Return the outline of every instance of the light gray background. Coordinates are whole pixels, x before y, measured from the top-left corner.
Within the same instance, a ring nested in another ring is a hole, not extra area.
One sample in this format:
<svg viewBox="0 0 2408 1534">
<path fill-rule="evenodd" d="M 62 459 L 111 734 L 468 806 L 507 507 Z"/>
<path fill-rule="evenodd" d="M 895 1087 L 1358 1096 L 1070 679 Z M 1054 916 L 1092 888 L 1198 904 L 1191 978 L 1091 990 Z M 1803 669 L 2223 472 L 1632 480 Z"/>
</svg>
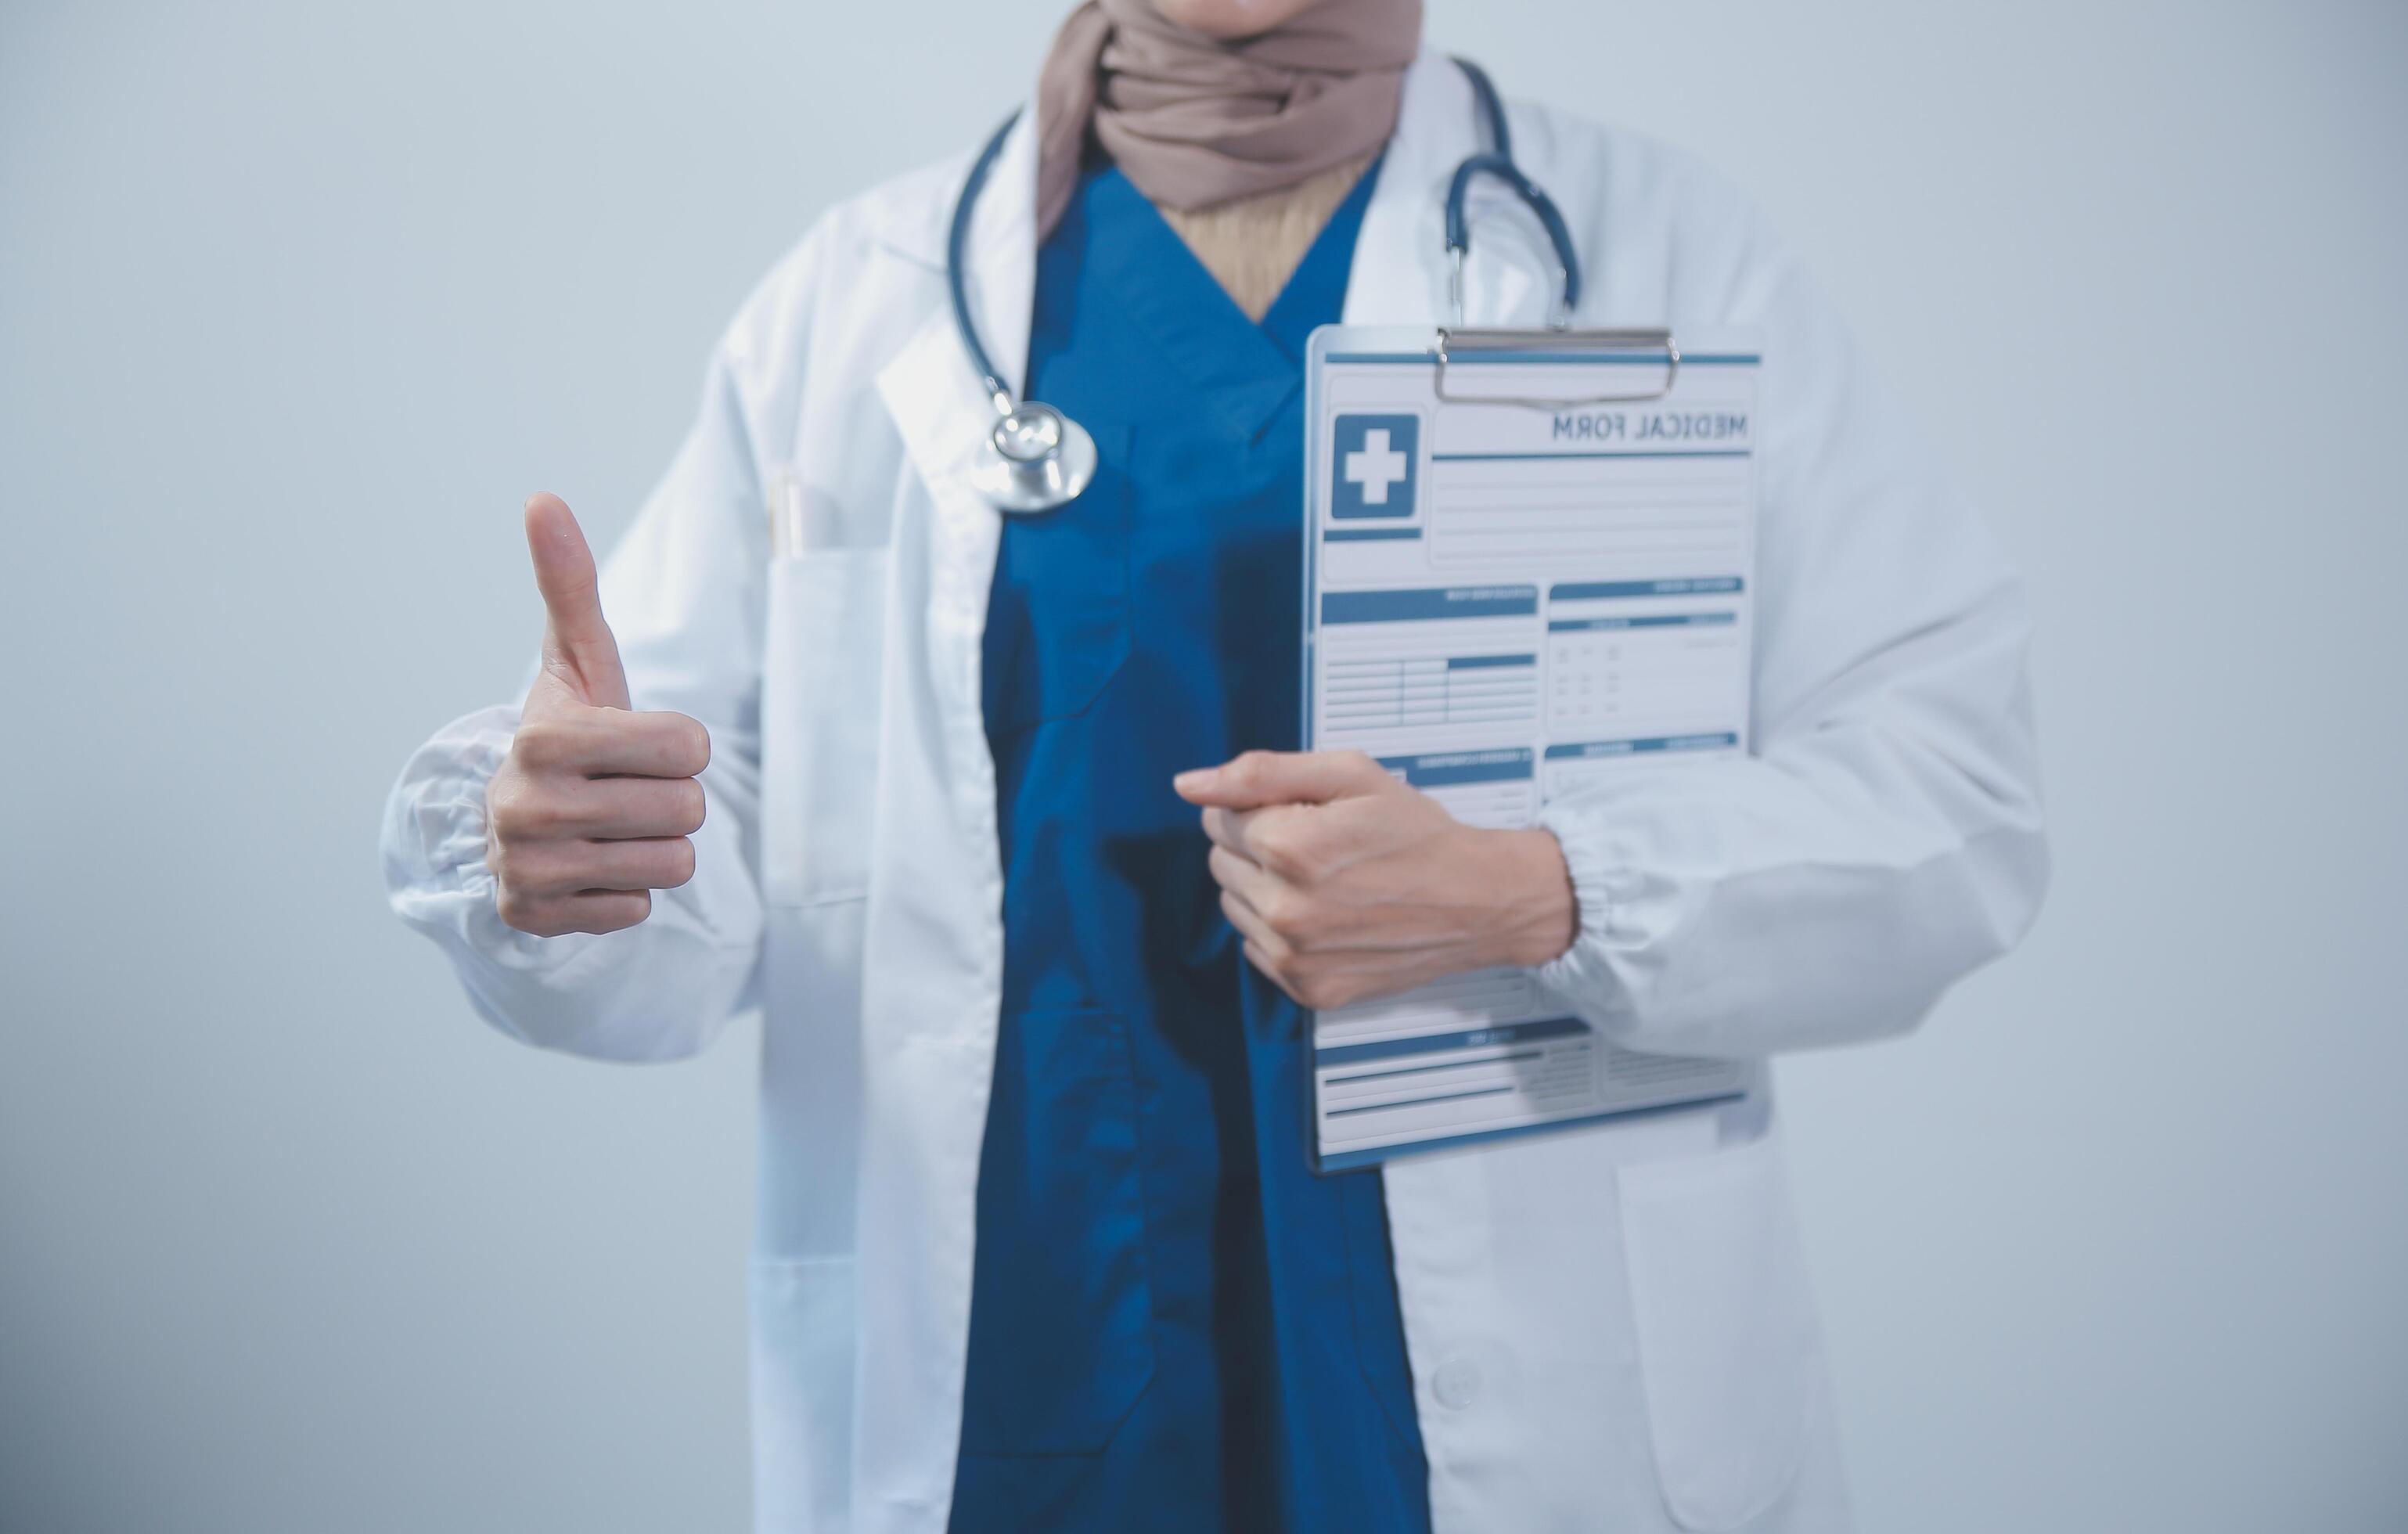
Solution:
<svg viewBox="0 0 2408 1534">
<path fill-rule="evenodd" d="M 0 0 L 0 779 L 9 853 L 0 910 L 0 1526 L 11 1530 L 736 1530 L 747 1515 L 741 1294 L 751 1176 L 751 1036 L 685 1066 L 630 1070 L 536 1054 L 475 1023 L 436 953 L 386 916 L 371 849 L 379 802 L 403 755 L 436 724 L 517 685 L 538 624 L 516 522 L 525 491 L 560 490 L 603 538 L 621 528 L 686 424 L 708 345 L 750 282 L 832 197 L 968 142 L 1022 92 L 1056 3 L 273 4 L 172 7 Z M 2408 1526 L 2408 1007 L 2402 1007 L 2402 423 L 2408 420 L 2408 11 L 2382 3 L 1709 4 L 1437 0 L 1431 36 L 1484 58 L 1507 87 L 1686 143 L 1754 190 L 1819 269 L 2030 570 L 2059 879 L 2038 935 L 1906 1042 L 1787 1064 L 1790 1132 L 1867 1531 L 2396 1530 Z"/>
</svg>

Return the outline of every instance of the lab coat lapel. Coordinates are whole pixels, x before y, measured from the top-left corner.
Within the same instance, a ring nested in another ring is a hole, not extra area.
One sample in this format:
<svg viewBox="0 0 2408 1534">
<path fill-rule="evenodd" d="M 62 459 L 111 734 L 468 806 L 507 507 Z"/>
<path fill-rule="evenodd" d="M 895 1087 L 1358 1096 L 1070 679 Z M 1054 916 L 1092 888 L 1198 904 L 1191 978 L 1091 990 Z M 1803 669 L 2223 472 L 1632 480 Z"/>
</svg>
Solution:
<svg viewBox="0 0 2408 1534">
<path fill-rule="evenodd" d="M 999 516 L 968 480 L 976 450 L 991 429 L 995 414 L 962 347 L 949 307 L 939 304 L 879 378 L 880 392 L 932 503 L 934 515 L 928 537 L 930 650 L 939 668 L 933 680 L 950 712 L 977 709 L 977 663 L 989 581 L 999 539 Z M 1029 336 L 1035 264 L 1034 213 L 1036 147 L 1032 108 L 1025 109 L 1009 134 L 978 201 L 967 244 L 966 289 L 981 337 L 1006 382 L 1017 390 Z"/>
<path fill-rule="evenodd" d="M 865 951 L 863 1072 L 866 1123 L 857 1216 L 864 1273 L 884 1275 L 860 1291 L 853 1457 L 855 1526 L 888 1530 L 941 1530 L 950 1498 L 967 1348 L 978 1170 L 996 1037 L 1002 936 L 995 781 L 979 692 L 982 633 L 1002 519 L 968 480 L 994 416 L 941 302 L 878 376 L 878 388 L 910 461 L 898 493 L 878 827 L 882 877 L 872 890 Z M 1016 385 L 1027 345 L 1034 279 L 1034 138 L 1025 111 L 1005 143 L 977 206 L 968 242 L 967 293 L 981 337 L 1007 381 Z"/>
</svg>

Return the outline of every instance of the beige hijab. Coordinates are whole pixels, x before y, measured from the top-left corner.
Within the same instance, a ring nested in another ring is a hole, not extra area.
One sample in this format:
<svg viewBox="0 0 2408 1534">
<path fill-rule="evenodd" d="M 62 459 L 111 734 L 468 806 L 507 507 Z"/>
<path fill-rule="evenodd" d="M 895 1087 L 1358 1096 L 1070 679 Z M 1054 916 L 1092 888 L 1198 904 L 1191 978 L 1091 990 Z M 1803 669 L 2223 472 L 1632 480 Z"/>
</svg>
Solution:
<svg viewBox="0 0 2408 1534">
<path fill-rule="evenodd" d="M 1040 72 L 1038 98 L 1039 161 L 1037 211 L 1039 239 L 1057 222 L 1076 184 L 1089 133 L 1145 197 L 1168 208 L 1197 209 L 1289 186 L 1374 152 L 1394 129 L 1404 71 L 1418 50 L 1421 0 L 1319 0 L 1292 20 L 1257 36 L 1223 42 L 1169 22 L 1146 0 L 1085 0 L 1065 22 Z"/>
</svg>

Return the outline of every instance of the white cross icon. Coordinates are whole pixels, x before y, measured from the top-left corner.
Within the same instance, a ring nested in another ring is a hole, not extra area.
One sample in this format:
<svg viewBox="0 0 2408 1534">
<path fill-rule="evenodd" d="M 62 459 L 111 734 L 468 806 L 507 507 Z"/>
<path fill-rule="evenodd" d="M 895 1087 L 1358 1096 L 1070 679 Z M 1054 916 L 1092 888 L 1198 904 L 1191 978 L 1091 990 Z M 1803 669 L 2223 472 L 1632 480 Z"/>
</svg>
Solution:
<svg viewBox="0 0 2408 1534">
<path fill-rule="evenodd" d="M 1408 476 L 1407 455 L 1390 447 L 1390 434 L 1385 428 L 1367 430 L 1362 448 L 1344 454 L 1344 479 L 1362 487 L 1362 498 L 1365 505 L 1385 505 L 1390 485 L 1403 481 Z"/>
</svg>

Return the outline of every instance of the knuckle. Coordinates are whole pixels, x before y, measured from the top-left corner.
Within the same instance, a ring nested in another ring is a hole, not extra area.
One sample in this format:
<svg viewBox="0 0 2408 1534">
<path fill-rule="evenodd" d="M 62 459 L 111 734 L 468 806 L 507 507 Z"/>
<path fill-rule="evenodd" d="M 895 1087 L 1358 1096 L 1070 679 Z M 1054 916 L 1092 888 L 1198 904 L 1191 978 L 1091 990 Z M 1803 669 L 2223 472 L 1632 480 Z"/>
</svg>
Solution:
<svg viewBox="0 0 2408 1534">
<path fill-rule="evenodd" d="M 1344 1006 L 1355 998 L 1353 987 L 1341 979 L 1323 974 L 1311 973 L 1298 977 L 1298 998 L 1304 1005 L 1316 1009 L 1327 1009 Z"/>
<path fill-rule="evenodd" d="M 586 929 L 596 934 L 621 931 L 639 925 L 651 915 L 651 897 L 646 892 L 633 892 L 632 897 L 624 901 L 614 901 L 592 921 Z"/>
<path fill-rule="evenodd" d="M 1249 845 L 1256 848 L 1264 854 L 1256 860 L 1268 870 L 1290 882 L 1309 885 L 1318 882 L 1326 868 L 1317 839 L 1303 825 L 1290 819 L 1269 822 L 1249 839 Z"/>
<path fill-rule="evenodd" d="M 1226 892 L 1236 888 L 1242 880 L 1246 869 L 1246 860 L 1234 851 L 1215 843 L 1208 855 L 1208 868 L 1218 885 Z"/>
<path fill-rule="evenodd" d="M 1219 806 L 1205 808 L 1200 813 L 1199 822 L 1204 834 L 1214 845 L 1216 850 L 1242 844 L 1242 824 L 1228 810 Z"/>
<path fill-rule="evenodd" d="M 696 864 L 695 851 L 693 841 L 681 838 L 667 851 L 666 882 L 658 887 L 669 888 L 681 886 L 691 881 L 695 871 Z"/>
<path fill-rule="evenodd" d="M 505 845 L 513 840 L 543 836 L 557 828 L 561 811 L 528 782 L 516 779 L 506 781 L 497 779 L 489 797 L 489 818 L 496 839 Z"/>
<path fill-rule="evenodd" d="M 1250 925 L 1251 916 L 1244 902 L 1234 891 L 1225 888 L 1220 893 L 1218 903 L 1224 917 L 1248 941 L 1262 947 L 1264 941 L 1255 936 Z"/>
<path fill-rule="evenodd" d="M 1259 867 L 1283 877 L 1287 877 L 1294 866 L 1292 832 L 1277 821 L 1266 821 L 1247 827 L 1243 844 Z"/>
<path fill-rule="evenodd" d="M 523 893 L 506 888 L 497 893 L 496 914 L 507 926 L 533 936 L 548 937 L 557 935 L 558 930 L 549 920 L 549 914 L 544 903 L 531 899 Z"/>
<path fill-rule="evenodd" d="M 542 769 L 560 765 L 566 759 L 568 731 L 554 722 L 539 720 L 522 724 L 514 735 L 510 754 L 530 768 Z"/>
<path fill-rule="evenodd" d="M 672 738 L 679 769 L 687 776 L 697 775 L 709 766 L 711 751 L 709 732 L 703 724 L 690 717 L 679 716 L 678 724 Z"/>
<path fill-rule="evenodd" d="M 1268 892 L 1256 908 L 1264 922 L 1282 937 L 1292 939 L 1303 936 L 1313 921 L 1313 902 L 1292 889 L 1282 888 Z"/>
<path fill-rule="evenodd" d="M 1329 877 L 1332 866 L 1326 850 L 1315 837 L 1303 836 L 1297 838 L 1289 849 L 1288 858 L 1292 879 L 1297 883 L 1308 886 L 1319 886 Z"/>
<path fill-rule="evenodd" d="M 576 886 L 578 870 L 571 856 L 555 844 L 523 839 L 508 840 L 496 838 L 489 853 L 489 867 L 501 886 L 515 891 L 522 899 L 534 903 Z"/>
<path fill-rule="evenodd" d="M 497 785 L 495 791 L 489 794 L 487 806 L 488 823 L 492 838 L 498 843 L 505 843 L 524 834 L 524 812 L 517 796 L 504 793 Z"/>
</svg>

